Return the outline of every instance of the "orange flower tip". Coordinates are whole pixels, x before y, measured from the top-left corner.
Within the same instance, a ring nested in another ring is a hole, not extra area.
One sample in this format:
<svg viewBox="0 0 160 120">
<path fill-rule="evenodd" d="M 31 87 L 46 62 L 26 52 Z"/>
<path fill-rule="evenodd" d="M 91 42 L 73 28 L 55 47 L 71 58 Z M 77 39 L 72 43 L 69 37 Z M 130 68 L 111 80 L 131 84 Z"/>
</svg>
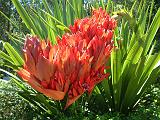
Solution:
<svg viewBox="0 0 160 120">
<path fill-rule="evenodd" d="M 38 91 L 49 97 L 53 99 L 54 100 L 60 100 L 64 99 L 65 93 L 64 92 L 55 90 L 47 89 L 39 88 L 41 89 L 38 89 L 42 91 Z"/>
<path fill-rule="evenodd" d="M 64 106 L 64 110 L 65 110 L 78 99 L 81 95 L 77 95 L 79 96 L 73 97 L 71 100 L 70 98 L 68 99 L 65 107 Z"/>
<path fill-rule="evenodd" d="M 73 96 L 76 96 L 74 97 L 78 96 L 78 94 L 75 88 L 73 88 Z"/>
<path fill-rule="evenodd" d="M 17 73 L 23 80 L 27 82 L 31 77 L 31 75 L 28 71 L 24 69 L 21 69 L 17 71 Z"/>
</svg>

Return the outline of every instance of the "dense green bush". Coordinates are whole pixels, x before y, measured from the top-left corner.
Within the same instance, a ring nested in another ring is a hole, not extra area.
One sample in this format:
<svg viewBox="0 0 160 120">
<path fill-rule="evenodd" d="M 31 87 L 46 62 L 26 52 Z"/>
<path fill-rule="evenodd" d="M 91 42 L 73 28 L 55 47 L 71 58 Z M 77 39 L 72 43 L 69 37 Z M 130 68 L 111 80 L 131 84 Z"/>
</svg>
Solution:
<svg viewBox="0 0 160 120">
<path fill-rule="evenodd" d="M 58 119 L 63 120 L 143 120 L 159 120 L 160 118 L 160 85 L 159 83 L 160 79 L 158 79 L 157 83 L 151 86 L 145 94 L 145 96 L 141 102 L 139 104 L 136 109 L 135 109 L 130 113 L 126 116 L 122 114 L 118 113 L 114 113 L 108 112 L 104 114 L 99 114 L 91 112 L 88 114 L 77 113 L 77 115 L 67 116 L 68 115 L 63 115 Z M 1 79 L 0 84 L 0 93 L 1 91 L 0 98 L 0 119 L 4 120 L 19 120 L 17 119 L 26 120 L 30 120 L 34 119 L 35 120 L 39 120 L 43 119 L 37 114 L 35 109 L 17 94 L 16 91 L 18 90 L 17 88 L 12 81 L 2 81 Z"/>
<path fill-rule="evenodd" d="M 127 115 L 122 114 L 120 113 L 116 113 L 108 112 L 104 114 L 100 115 L 95 113 L 89 114 L 88 116 L 84 117 L 85 116 L 81 116 L 78 118 L 70 118 L 71 120 L 74 119 L 93 120 L 91 119 L 100 120 L 159 120 L 160 118 L 160 88 L 160 84 L 155 84 L 148 88 L 148 89 L 146 93 L 145 92 L 145 96 L 136 108 L 131 112 Z M 65 119 L 67 120 L 67 118 Z"/>
<path fill-rule="evenodd" d="M 38 118 L 38 114 L 37 116 L 35 109 L 33 109 L 33 107 L 29 104 L 17 94 L 17 90 L 18 92 L 19 90 L 12 81 L 8 81 L 0 80 L 0 119 L 3 120 L 16 120 L 20 119 L 25 120 L 30 120 L 34 118 Z"/>
</svg>

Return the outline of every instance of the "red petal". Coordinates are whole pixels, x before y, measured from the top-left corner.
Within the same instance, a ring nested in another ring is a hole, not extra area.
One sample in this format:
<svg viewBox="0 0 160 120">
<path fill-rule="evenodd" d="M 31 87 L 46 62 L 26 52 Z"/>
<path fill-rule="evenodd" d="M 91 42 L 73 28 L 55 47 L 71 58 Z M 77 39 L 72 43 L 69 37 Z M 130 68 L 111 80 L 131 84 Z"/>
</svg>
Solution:
<svg viewBox="0 0 160 120">
<path fill-rule="evenodd" d="M 29 84 L 36 90 L 40 92 L 49 97 L 50 97 L 55 100 L 62 100 L 64 98 L 65 94 L 64 92 L 53 90 L 49 89 L 45 89 L 41 87 L 41 86 L 36 84 L 35 81 L 34 82 L 32 78 L 29 82 L 28 80 L 28 84 Z"/>
<path fill-rule="evenodd" d="M 82 94 L 70 99 L 69 97 L 66 104 L 66 105 L 64 109 L 66 109 L 68 107 L 78 99 L 83 93 Z"/>
<path fill-rule="evenodd" d="M 23 79 L 25 81 L 33 88 L 38 91 L 49 97 L 50 97 L 55 100 L 62 100 L 64 98 L 65 94 L 64 92 L 53 90 L 48 89 L 44 89 L 37 81 L 29 72 L 23 69 L 22 69 L 18 71 L 18 73 Z"/>
<path fill-rule="evenodd" d="M 52 75 L 53 71 L 53 67 L 54 67 L 52 63 L 50 62 L 48 62 L 50 61 L 42 56 L 40 56 L 38 60 L 38 62 L 36 66 L 37 76 L 38 74 L 38 79 L 42 81 L 42 80 L 46 80 L 48 84 L 50 82 L 50 78 Z"/>
<path fill-rule="evenodd" d="M 34 59 L 31 54 L 29 50 L 27 48 L 24 52 L 25 62 L 25 66 L 27 69 L 29 71 L 33 74 L 35 75 L 36 73 L 35 63 Z"/>
<path fill-rule="evenodd" d="M 17 70 L 18 75 L 25 81 L 31 80 L 30 79 L 30 74 L 27 70 L 23 69 L 22 69 L 18 71 Z"/>
</svg>

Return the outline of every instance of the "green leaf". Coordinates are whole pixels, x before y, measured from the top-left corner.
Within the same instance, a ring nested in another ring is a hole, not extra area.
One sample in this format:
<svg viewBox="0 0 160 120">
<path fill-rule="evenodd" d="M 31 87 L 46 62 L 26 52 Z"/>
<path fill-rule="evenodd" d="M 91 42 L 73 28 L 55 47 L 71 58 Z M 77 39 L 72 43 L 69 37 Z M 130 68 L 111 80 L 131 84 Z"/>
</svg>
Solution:
<svg viewBox="0 0 160 120">
<path fill-rule="evenodd" d="M 151 84 L 154 83 L 154 82 L 158 77 L 160 74 L 160 66 L 158 66 L 158 67 L 154 69 L 148 78 L 145 82 L 143 86 L 142 86 L 138 92 L 137 96 L 135 98 L 133 103 L 136 103 L 131 106 L 131 107 L 134 106 L 132 107 L 136 106 L 137 102 L 140 98 L 145 92 L 145 90 L 149 87 L 150 87 Z"/>
<path fill-rule="evenodd" d="M 125 70 L 128 65 L 134 63 L 132 64 L 136 64 L 140 58 L 143 50 L 143 44 L 141 42 L 137 41 L 136 42 L 131 49 L 127 55 L 126 59 L 123 66 L 123 70 L 124 72 L 124 68 Z"/>
<path fill-rule="evenodd" d="M 138 12 L 137 16 L 139 17 L 142 10 L 142 8 L 144 0 L 141 0 L 138 6 Z"/>
<path fill-rule="evenodd" d="M 105 8 L 104 1 L 102 0 L 100 0 L 100 5 L 104 10 Z"/>
<path fill-rule="evenodd" d="M 4 66 L 10 68 L 14 70 L 17 70 L 19 66 L 14 65 L 12 64 L 13 62 L 12 63 L 6 62 L 2 63 Z"/>
<path fill-rule="evenodd" d="M 0 68 L 0 71 L 3 72 L 12 77 L 12 79 L 16 84 L 17 86 L 26 92 L 27 92 L 27 90 L 24 85 L 19 82 L 20 81 L 21 81 L 18 77 L 7 71 Z"/>
<path fill-rule="evenodd" d="M 109 13 L 111 8 L 112 2 L 112 0 L 108 0 L 107 3 L 107 8 L 106 9 L 107 13 Z"/>
<path fill-rule="evenodd" d="M 128 22 L 123 23 L 125 22 L 122 23 L 122 27 L 121 34 L 123 39 L 122 42 L 123 48 L 121 49 L 125 49 L 124 50 L 123 54 L 125 54 L 127 50 L 129 42 L 128 38 L 130 29 L 128 27 Z"/>
<path fill-rule="evenodd" d="M 158 53 L 157 53 L 153 55 L 150 56 L 145 63 L 144 73 L 143 71 L 142 76 L 141 78 L 144 79 L 142 78 L 147 78 L 153 70 L 156 65 L 160 60 L 160 52 Z"/>
<path fill-rule="evenodd" d="M 47 1 L 46 0 L 42 0 L 44 6 L 46 10 L 49 14 L 52 14 L 52 11 L 51 11 Z"/>
<path fill-rule="evenodd" d="M 113 49 L 111 55 L 111 65 L 112 81 L 114 98 L 115 102 L 114 100 L 115 104 L 115 109 L 118 109 L 120 106 L 121 88 L 122 80 L 120 78 L 122 69 L 121 58 L 121 50 L 119 49 Z"/>
<path fill-rule="evenodd" d="M 43 103 L 45 107 L 49 110 L 48 112 L 53 114 L 57 114 L 58 112 L 57 108 L 54 107 L 49 104 L 48 100 L 49 99 L 44 96 L 45 95 L 40 94 L 36 94 L 36 96 L 35 96 L 37 100 L 39 103 Z"/>
<path fill-rule="evenodd" d="M 62 10 L 61 12 L 62 6 L 62 0 L 54 0 L 52 3 L 54 7 L 54 14 L 55 18 L 58 18 L 56 19 L 62 22 L 63 21 L 62 14 Z"/>
<path fill-rule="evenodd" d="M 70 32 L 70 28 L 69 30 L 67 27 L 60 25 L 56 25 L 56 27 L 63 31 L 68 32 Z"/>
<path fill-rule="evenodd" d="M 47 26 L 51 28 L 55 33 L 56 31 L 55 28 L 54 28 L 55 26 L 51 26 L 48 21 L 46 20 L 36 10 L 33 9 L 31 9 L 36 18 L 37 17 L 37 19 L 39 19 L 39 21 L 37 21 L 39 23 L 39 26 L 38 27 L 39 27 L 39 29 L 41 29 L 43 33 L 46 33 L 44 34 L 44 39 L 46 39 L 48 36 L 47 36 L 47 28 L 46 28 Z M 36 22 L 36 21 L 35 21 Z M 42 29 L 43 29 L 43 30 Z"/>
<path fill-rule="evenodd" d="M 9 43 L 5 42 L 4 45 L 3 45 L 6 50 L 10 56 L 16 66 L 20 66 L 19 67 L 23 65 L 24 63 L 23 59 L 21 57 Z"/>
<path fill-rule="evenodd" d="M 160 26 L 160 8 L 159 8 L 152 22 L 150 27 L 146 33 L 146 38 L 145 43 L 146 43 L 144 47 L 144 51 L 143 54 L 146 55 L 148 51 L 155 36 L 157 31 L 158 31 L 158 30 Z"/>
<path fill-rule="evenodd" d="M 138 25 L 139 29 L 138 27 L 139 31 L 139 34 L 144 34 L 146 26 L 146 25 L 148 14 L 149 7 L 148 6 L 147 11 L 143 6 L 142 11 L 139 18 L 138 23 Z"/>
<path fill-rule="evenodd" d="M 7 55 L 7 54 L 0 50 L 0 58 L 1 58 L 11 63 L 13 63 L 12 58 L 11 60 L 10 56 Z"/>
<path fill-rule="evenodd" d="M 63 12 L 62 17 L 63 15 L 63 21 L 64 25 L 68 25 L 67 24 L 66 11 L 66 0 L 62 0 L 62 6 Z"/>
<path fill-rule="evenodd" d="M 121 97 L 122 99 L 120 111 L 125 112 L 123 113 L 128 112 L 128 108 L 129 110 L 128 105 L 133 102 L 131 102 L 131 101 L 134 96 L 135 98 L 135 92 L 137 87 L 138 81 L 140 79 L 136 78 L 135 72 L 137 65 L 138 64 L 130 64 L 129 67 L 126 68 L 125 70 L 126 70 L 124 74 L 122 74 L 122 78 L 120 78 L 124 81 L 122 82 L 123 84 L 121 89 L 122 91 Z"/>
<path fill-rule="evenodd" d="M 26 11 L 22 6 L 20 2 L 17 0 L 12 0 L 12 1 L 18 12 L 25 24 L 29 30 L 33 30 L 35 34 L 39 34 L 38 30 L 37 29 L 33 23 L 33 22 Z"/>
<path fill-rule="evenodd" d="M 43 105 L 42 107 L 41 103 L 37 102 L 37 100 L 34 100 L 37 98 L 35 96 L 37 95 L 25 92 L 18 92 L 19 95 L 29 103 L 33 105 L 35 108 L 35 110 L 38 106 L 38 112 L 39 110 L 43 112 L 47 112 L 47 110 Z"/>
<path fill-rule="evenodd" d="M 147 29 L 149 28 L 151 20 L 153 10 L 154 4 L 154 0 L 152 0 L 150 10 L 149 9 L 150 13 L 149 11 L 149 17 Z"/>
<path fill-rule="evenodd" d="M 71 24 L 73 25 L 75 16 L 75 11 L 72 4 L 73 4 L 72 1 L 72 0 L 71 1 L 67 0 L 68 9 L 68 13 L 70 16 L 69 20 L 68 18 L 68 24 L 67 22 L 68 25 Z"/>
<path fill-rule="evenodd" d="M 16 38 L 11 35 L 9 34 L 11 33 L 6 32 L 8 36 L 15 44 L 19 44 L 19 45 L 24 43 L 20 40 Z"/>
<path fill-rule="evenodd" d="M 15 77 L 14 77 L 10 80 L 14 81 L 19 88 L 26 92 L 28 92 L 28 91 L 25 86 L 21 83 L 19 82 L 20 80 L 16 78 L 15 80 Z"/>
<path fill-rule="evenodd" d="M 17 28 L 19 29 L 19 28 L 14 21 L 7 17 L 4 13 L 0 11 L 1 14 L 13 25 Z"/>
<path fill-rule="evenodd" d="M 63 26 L 67 28 L 64 24 L 54 17 L 48 13 L 43 10 L 41 10 L 46 16 L 50 18 L 54 21 Z"/>
</svg>

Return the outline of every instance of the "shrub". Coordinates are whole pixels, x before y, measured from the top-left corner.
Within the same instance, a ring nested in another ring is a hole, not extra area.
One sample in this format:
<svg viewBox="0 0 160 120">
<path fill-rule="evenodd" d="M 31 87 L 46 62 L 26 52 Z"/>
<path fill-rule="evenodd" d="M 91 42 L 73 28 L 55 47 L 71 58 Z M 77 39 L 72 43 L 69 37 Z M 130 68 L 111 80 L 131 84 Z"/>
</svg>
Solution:
<svg viewBox="0 0 160 120">
<path fill-rule="evenodd" d="M 17 90 L 18 91 L 20 90 L 16 87 L 14 82 L 10 81 L 0 80 L 0 102 L 1 100 L 0 105 L 0 119 L 11 120 L 11 119 L 14 120 L 21 119 L 26 120 L 35 119 L 33 118 L 38 118 L 38 116 L 35 109 L 27 102 L 21 97 L 17 94 Z"/>
</svg>

